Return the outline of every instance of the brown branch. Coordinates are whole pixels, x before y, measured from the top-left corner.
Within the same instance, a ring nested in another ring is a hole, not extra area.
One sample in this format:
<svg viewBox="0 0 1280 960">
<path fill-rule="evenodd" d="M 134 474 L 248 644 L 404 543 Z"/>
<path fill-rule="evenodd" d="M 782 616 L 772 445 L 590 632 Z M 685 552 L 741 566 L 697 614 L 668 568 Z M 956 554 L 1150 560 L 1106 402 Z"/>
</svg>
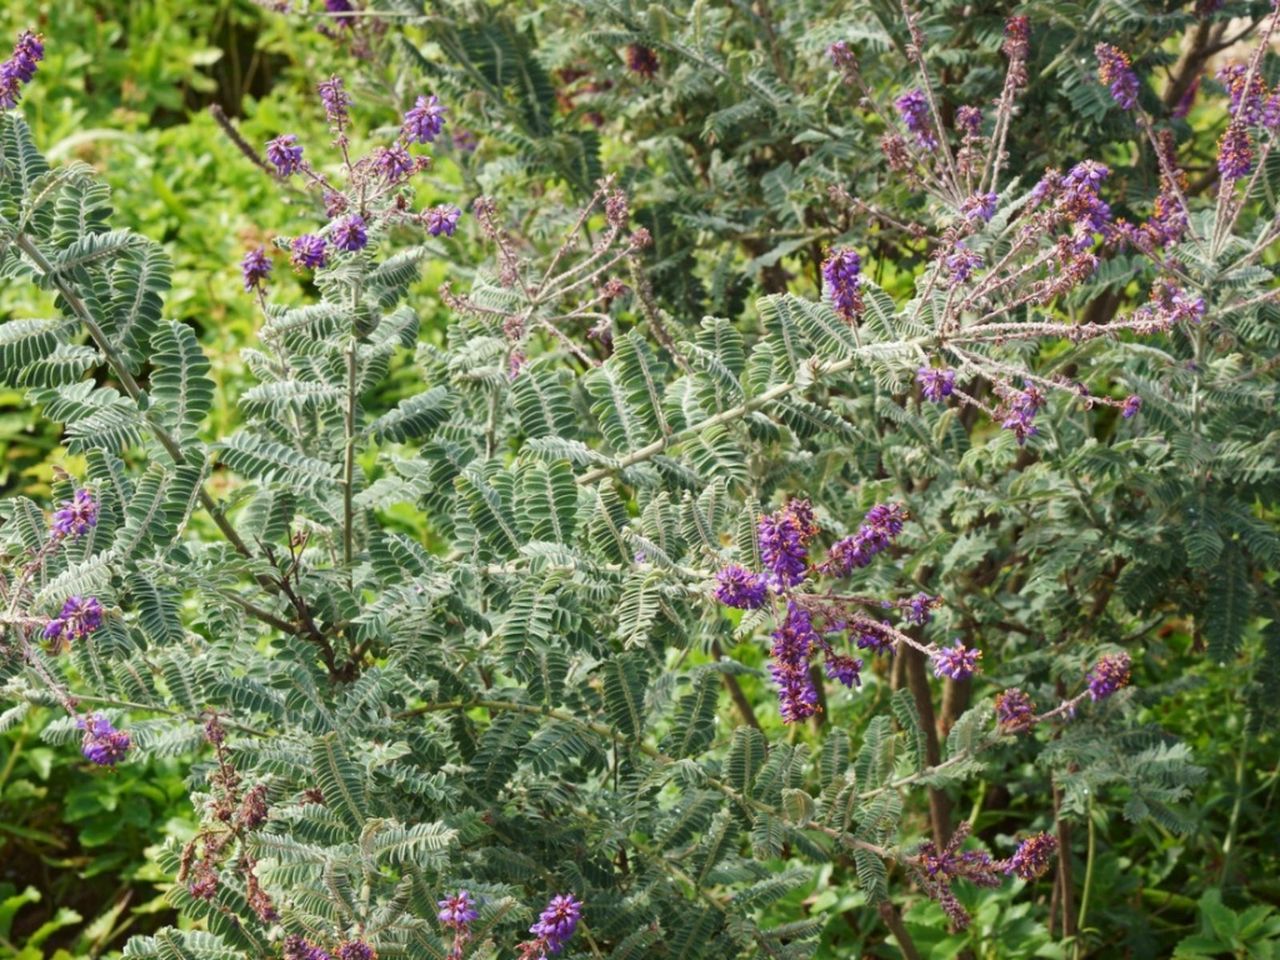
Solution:
<svg viewBox="0 0 1280 960">
<path fill-rule="evenodd" d="M 878 907 L 879 914 L 894 936 L 906 960 L 921 960 L 921 956 L 906 928 L 897 910 L 891 902 L 886 900 L 881 902 Z"/>
<path fill-rule="evenodd" d="M 896 656 L 905 660 L 905 676 L 920 717 L 926 743 L 926 767 L 933 767 L 941 762 L 941 753 L 937 727 L 937 721 L 926 669 L 926 658 L 924 653 L 900 642 Z M 943 790 L 932 786 L 928 788 L 930 817 L 934 841 L 940 850 L 945 847 L 951 836 L 951 801 Z"/>
<path fill-rule="evenodd" d="M 728 673 L 722 673 L 723 683 L 744 722 L 756 729 L 760 729 L 760 724 L 751 704 L 741 687 L 736 677 Z M 712 640 L 711 651 L 713 656 L 718 662 L 724 658 L 723 650 L 717 640 Z"/>
</svg>

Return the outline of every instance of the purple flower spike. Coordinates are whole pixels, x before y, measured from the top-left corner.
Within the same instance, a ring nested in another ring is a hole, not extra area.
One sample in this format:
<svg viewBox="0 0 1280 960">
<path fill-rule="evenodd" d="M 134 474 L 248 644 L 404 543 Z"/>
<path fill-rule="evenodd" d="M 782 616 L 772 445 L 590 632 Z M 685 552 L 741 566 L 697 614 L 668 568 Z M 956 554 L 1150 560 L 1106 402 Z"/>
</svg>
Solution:
<svg viewBox="0 0 1280 960">
<path fill-rule="evenodd" d="M 397 144 L 380 151 L 375 160 L 375 164 L 385 180 L 389 183 L 397 183 L 409 177 L 416 169 L 415 161 L 404 146 Z"/>
<path fill-rule="evenodd" d="M 265 248 L 260 246 L 248 252 L 242 260 L 241 266 L 245 291 L 250 292 L 257 290 L 265 290 L 265 282 L 270 278 L 273 267 Z"/>
<path fill-rule="evenodd" d="M 982 194 L 975 194 L 962 201 L 961 212 L 965 219 L 971 223 L 984 223 L 989 222 L 997 210 L 998 196 L 994 191 Z"/>
<path fill-rule="evenodd" d="M 98 600 L 92 597 L 86 598 L 71 596 L 65 602 L 58 617 L 51 619 L 43 632 L 45 639 L 55 640 L 55 647 L 62 643 L 84 639 L 101 626 L 104 614 L 103 608 Z"/>
<path fill-rule="evenodd" d="M 975 270 L 980 270 L 984 265 L 984 261 L 981 255 L 970 249 L 962 243 L 957 243 L 955 250 L 945 258 L 945 266 L 949 273 L 950 285 L 954 287 L 968 282 Z"/>
<path fill-rule="evenodd" d="M 980 134 L 983 121 L 983 115 L 980 108 L 967 105 L 956 108 L 955 119 L 956 128 L 969 137 L 976 137 Z"/>
<path fill-rule="evenodd" d="M 1121 414 L 1124 419 L 1132 419 L 1140 411 L 1142 404 L 1142 398 L 1136 395 L 1130 395 L 1125 400 L 1122 409 Z"/>
<path fill-rule="evenodd" d="M 0 109 L 10 109 L 17 105 L 21 95 L 23 85 L 31 82 L 37 72 L 38 64 L 44 57 L 44 48 L 42 36 L 29 31 L 20 34 L 9 59 L 0 65 Z"/>
<path fill-rule="evenodd" d="M 946 677 L 959 681 L 970 677 L 977 672 L 978 661 L 983 657 L 980 650 L 967 648 L 963 643 L 957 642 L 953 647 L 936 649 L 932 655 L 935 676 Z"/>
<path fill-rule="evenodd" d="M 325 266 L 327 259 L 327 244 L 323 237 L 313 234 L 306 234 L 296 238 L 291 245 L 291 262 L 296 269 L 315 269 Z"/>
<path fill-rule="evenodd" d="M 836 680 L 849 689 L 861 685 L 860 672 L 864 662 L 860 659 L 838 654 L 831 654 L 826 657 L 824 664 L 825 673 L 829 679 Z"/>
<path fill-rule="evenodd" d="M 1129 56 L 1112 45 L 1100 43 L 1095 46 L 1095 55 L 1098 61 L 1098 78 L 1101 83 L 1109 87 L 1113 100 L 1124 110 L 1131 110 L 1136 107 L 1139 87 L 1139 81 L 1131 66 Z"/>
<path fill-rule="evenodd" d="M 861 316 L 864 306 L 860 289 L 861 281 L 860 273 L 861 258 L 853 248 L 843 247 L 831 251 L 821 267 L 825 287 L 835 309 L 847 322 L 853 323 Z"/>
<path fill-rule="evenodd" d="M 856 625 L 856 645 L 861 649 L 877 654 L 891 651 L 894 643 L 892 635 L 885 629 L 876 624 L 864 621 Z"/>
<path fill-rule="evenodd" d="M 352 214 L 338 221 L 332 232 L 332 239 L 335 246 L 344 251 L 353 252 L 363 249 L 368 243 L 366 223 L 362 217 L 357 214 Z"/>
<path fill-rule="evenodd" d="M 333 960 L 325 950 L 296 934 L 286 936 L 282 953 L 283 960 Z"/>
<path fill-rule="evenodd" d="M 444 117 L 446 110 L 434 94 L 429 96 L 418 96 L 415 106 L 406 112 L 403 118 L 402 131 L 405 140 L 410 143 L 432 143 L 442 130 L 445 123 Z"/>
<path fill-rule="evenodd" d="M 773 634 L 774 640 L 771 650 L 772 661 L 770 671 L 778 688 L 780 714 L 785 723 L 794 723 L 814 715 L 818 708 L 818 697 L 809 668 L 811 651 L 820 643 L 808 612 L 791 601 L 783 622 Z"/>
<path fill-rule="evenodd" d="M 99 504 L 88 490 L 78 488 L 75 492 L 72 500 L 64 501 L 53 515 L 51 526 L 53 537 L 59 539 L 70 537 L 80 538 L 98 523 Z"/>
<path fill-rule="evenodd" d="M 1015 732 L 1027 729 L 1034 723 L 1035 710 L 1034 705 L 1029 696 L 1018 688 L 1011 688 L 997 695 L 995 699 L 995 708 L 999 726 L 1002 731 Z"/>
<path fill-rule="evenodd" d="M 339 130 L 344 127 L 348 119 L 348 110 L 352 100 L 344 88 L 344 80 L 336 74 L 318 85 L 318 91 L 326 112 L 329 123 Z"/>
<path fill-rule="evenodd" d="M 447 927 L 454 928 L 468 925 L 478 918 L 478 914 L 472 894 L 465 890 L 459 890 L 457 894 L 438 901 L 439 912 L 437 918 L 439 922 Z"/>
<path fill-rule="evenodd" d="M 955 382 L 955 370 L 943 368 L 922 367 L 917 372 L 917 381 L 921 387 L 922 396 L 933 403 L 941 402 L 953 393 Z"/>
<path fill-rule="evenodd" d="M 440 205 L 425 211 L 424 220 L 428 233 L 434 236 L 446 235 L 452 237 L 462 212 L 454 205 Z"/>
<path fill-rule="evenodd" d="M 553 954 L 559 952 L 575 932 L 581 916 L 582 904 L 571 894 L 554 896 L 529 931 L 545 945 L 545 951 Z"/>
<path fill-rule="evenodd" d="M 916 625 L 925 625 L 932 620 L 932 608 L 940 604 L 940 598 L 922 592 L 909 600 L 904 607 L 904 617 L 907 622 Z"/>
<path fill-rule="evenodd" d="M 349 940 L 338 946 L 336 953 L 338 960 L 376 960 L 377 956 L 376 952 L 371 946 L 360 940 Z"/>
<path fill-rule="evenodd" d="M 1040 833 L 1023 841 L 1005 867 L 1005 872 L 1013 874 L 1026 881 L 1032 881 L 1044 875 L 1056 851 L 1057 841 L 1053 835 L 1046 833 Z"/>
<path fill-rule="evenodd" d="M 855 534 L 841 539 L 831 546 L 826 559 L 819 568 L 824 573 L 836 576 L 846 576 L 854 570 L 868 566 L 876 555 L 888 547 L 901 531 L 906 517 L 905 508 L 895 502 L 875 505 L 866 515 L 862 524 Z"/>
<path fill-rule="evenodd" d="M 768 595 L 766 577 L 762 574 L 753 573 L 740 565 L 732 564 L 717 572 L 714 596 L 720 603 L 740 609 L 757 609 L 765 603 Z"/>
<path fill-rule="evenodd" d="M 926 95 L 922 89 L 917 88 L 901 96 L 894 101 L 894 105 L 907 129 L 916 136 L 917 142 L 927 150 L 937 149 L 938 141 L 933 129 Z"/>
<path fill-rule="evenodd" d="M 127 733 L 117 730 L 103 714 L 95 713 L 87 720 L 81 717 L 77 722 L 77 726 L 84 731 L 82 743 L 82 754 L 90 761 L 101 766 L 113 766 L 125 757 L 132 743 Z"/>
<path fill-rule="evenodd" d="M 791 587 L 803 580 L 807 570 L 807 544 L 818 531 L 807 500 L 793 500 L 773 514 L 762 517 L 758 524 L 758 530 L 762 562 L 770 572 L 769 582 L 779 590 Z"/>
<path fill-rule="evenodd" d="M 281 177 L 286 177 L 290 176 L 301 168 L 303 152 L 303 148 L 297 144 L 297 136 L 292 134 L 284 134 L 266 143 L 266 158 L 274 166 Z"/>
<path fill-rule="evenodd" d="M 1228 126 L 1219 143 L 1218 167 L 1224 181 L 1230 182 L 1243 178 L 1253 169 L 1253 151 L 1250 136 L 1244 124 L 1238 120 L 1233 120 Z"/>
<path fill-rule="evenodd" d="M 1087 676 L 1088 690 L 1092 700 L 1099 701 L 1107 698 L 1129 684 L 1131 672 L 1131 659 L 1128 653 L 1121 653 L 1112 655 L 1105 655 L 1099 659 Z"/>
</svg>

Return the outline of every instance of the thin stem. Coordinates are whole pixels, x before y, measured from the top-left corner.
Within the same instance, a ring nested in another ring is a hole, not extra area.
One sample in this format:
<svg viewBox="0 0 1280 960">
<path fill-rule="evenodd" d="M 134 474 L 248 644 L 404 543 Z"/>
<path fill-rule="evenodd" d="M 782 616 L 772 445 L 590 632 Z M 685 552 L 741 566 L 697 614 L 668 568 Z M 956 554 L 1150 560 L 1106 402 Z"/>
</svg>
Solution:
<svg viewBox="0 0 1280 960">
<path fill-rule="evenodd" d="M 1088 802 L 1087 815 L 1087 851 L 1086 868 L 1078 918 L 1076 923 L 1077 939 L 1073 947 L 1073 954 L 1076 960 L 1080 959 L 1082 948 L 1082 940 L 1080 935 L 1085 928 L 1095 861 L 1096 839 L 1096 829 L 1093 814 L 1093 795 L 1090 791 Z"/>
</svg>

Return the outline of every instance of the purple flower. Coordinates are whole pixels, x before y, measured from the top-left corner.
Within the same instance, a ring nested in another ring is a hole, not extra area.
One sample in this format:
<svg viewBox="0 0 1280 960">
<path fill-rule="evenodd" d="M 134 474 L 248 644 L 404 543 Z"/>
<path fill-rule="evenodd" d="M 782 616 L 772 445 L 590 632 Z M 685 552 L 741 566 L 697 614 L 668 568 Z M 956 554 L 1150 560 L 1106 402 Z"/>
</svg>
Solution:
<svg viewBox="0 0 1280 960">
<path fill-rule="evenodd" d="M 315 269 L 325 266 L 327 259 L 327 244 L 323 237 L 315 234 L 305 234 L 293 240 L 291 246 L 291 262 L 296 269 Z"/>
<path fill-rule="evenodd" d="M 1021 731 L 1027 729 L 1033 724 L 1035 713 L 1034 705 L 1028 694 L 1018 688 L 1010 688 L 996 695 L 995 702 L 995 710 L 1000 729 L 1009 732 Z"/>
<path fill-rule="evenodd" d="M 1030 382 L 1026 382 L 1024 391 L 1014 391 L 1004 399 L 1002 427 L 1013 431 L 1020 446 L 1030 437 L 1038 432 L 1033 422 L 1035 415 L 1045 404 L 1044 394 Z"/>
<path fill-rule="evenodd" d="M 38 63 L 44 59 L 43 37 L 30 31 L 25 31 L 20 34 L 9 59 L 0 65 L 0 109 L 9 109 L 15 107 L 21 96 L 22 86 L 33 80 L 38 68 Z"/>
<path fill-rule="evenodd" d="M 901 531 L 907 514 L 901 504 L 886 503 L 874 506 L 866 515 L 857 532 L 836 542 L 828 551 L 827 558 L 819 568 L 822 572 L 836 576 L 846 576 L 853 570 L 868 566 L 875 555 L 887 548 Z"/>
<path fill-rule="evenodd" d="M 1108 698 L 1130 682 L 1131 660 L 1129 654 L 1123 653 L 1101 656 L 1087 676 L 1088 691 L 1092 700 L 1099 701 Z"/>
<path fill-rule="evenodd" d="M 964 243 L 957 243 L 954 251 L 945 258 L 945 265 L 950 275 L 950 285 L 954 287 L 969 281 L 973 271 L 983 268 L 984 262 L 982 256 L 971 250 Z"/>
<path fill-rule="evenodd" d="M 428 233 L 434 236 L 446 235 L 453 236 L 462 211 L 454 205 L 438 205 L 425 212 L 424 219 Z"/>
<path fill-rule="evenodd" d="M 1124 419 L 1132 419 L 1140 410 L 1142 403 L 1141 397 L 1134 395 L 1129 395 L 1125 400 L 1122 409 L 1121 414 Z"/>
<path fill-rule="evenodd" d="M 967 822 L 961 822 L 941 851 L 932 841 L 925 841 L 907 861 L 913 868 L 926 894 L 938 902 L 956 929 L 960 930 L 967 927 L 971 919 L 951 889 L 953 881 L 961 878 L 981 887 L 993 888 L 1000 884 L 999 870 L 1001 865 L 993 861 L 989 854 L 981 850 L 959 850 L 969 834 L 970 827 Z"/>
<path fill-rule="evenodd" d="M 465 890 L 459 890 L 457 894 L 438 901 L 439 912 L 437 918 L 440 923 L 447 927 L 456 928 L 468 925 L 478 918 L 478 914 L 472 894 Z"/>
<path fill-rule="evenodd" d="M 631 44 L 625 50 L 627 69 L 649 80 L 655 75 L 661 65 L 654 50 L 647 46 L 638 44 Z"/>
<path fill-rule="evenodd" d="M 1228 126 L 1219 143 L 1218 168 L 1224 180 L 1228 183 L 1243 178 L 1251 171 L 1253 163 L 1253 152 L 1250 137 L 1244 124 L 1238 120 L 1233 120 Z"/>
<path fill-rule="evenodd" d="M 955 120 L 956 128 L 962 132 L 966 137 L 977 137 L 980 133 L 983 120 L 983 115 L 980 108 L 968 105 L 964 105 L 957 108 L 955 114 Z"/>
<path fill-rule="evenodd" d="M 339 129 L 345 126 L 348 119 L 348 109 L 352 101 L 349 95 L 344 88 L 344 80 L 335 74 L 318 85 L 318 91 L 324 106 L 329 123 Z"/>
<path fill-rule="evenodd" d="M 103 766 L 114 765 L 124 758 L 130 748 L 131 742 L 128 734 L 115 728 L 106 716 L 100 713 L 95 713 L 87 720 L 83 718 L 78 719 L 77 726 L 84 731 L 82 742 L 82 754 L 93 763 Z"/>
<path fill-rule="evenodd" d="M 337 222 L 332 232 L 332 239 L 335 246 L 344 251 L 353 252 L 363 249 L 368 243 L 366 224 L 363 218 L 357 214 L 352 214 Z"/>
<path fill-rule="evenodd" d="M 764 516 L 757 522 L 762 563 L 770 572 L 769 581 L 778 589 L 786 589 L 803 580 L 807 570 L 807 544 L 817 532 L 810 505 L 804 500 L 792 500 L 773 514 Z"/>
<path fill-rule="evenodd" d="M 856 637 L 856 645 L 860 648 L 876 654 L 892 651 L 894 642 L 892 635 L 880 625 L 867 621 L 861 621 L 855 625 Z"/>
<path fill-rule="evenodd" d="M 1055 837 L 1047 833 L 1041 833 L 1025 839 L 1018 847 L 1012 858 L 1005 864 L 1005 872 L 1014 874 L 1023 880 L 1032 881 L 1040 877 L 1045 873 L 1056 850 L 1057 842 Z"/>
<path fill-rule="evenodd" d="M 788 603 L 787 612 L 783 622 L 773 634 L 770 671 L 778 688 L 780 714 L 785 723 L 793 723 L 811 716 L 817 711 L 818 697 L 809 668 L 811 651 L 821 643 L 813 627 L 810 614 L 793 602 Z"/>
<path fill-rule="evenodd" d="M 1180 119 L 1186 118 L 1194 104 L 1200 85 L 1201 79 L 1198 75 L 1189 85 L 1176 104 L 1171 112 L 1171 118 Z"/>
<path fill-rule="evenodd" d="M 414 106 L 404 114 L 402 126 L 403 135 L 407 143 L 432 143 L 440 133 L 445 123 L 445 109 L 433 93 L 429 96 L 419 96 Z"/>
<path fill-rule="evenodd" d="M 856 321 L 863 311 L 863 303 L 860 288 L 860 279 L 861 258 L 853 248 L 845 247 L 830 251 L 821 268 L 825 286 L 835 309 L 845 320 L 851 323 Z"/>
<path fill-rule="evenodd" d="M 245 255 L 240 264 L 242 272 L 245 291 L 265 290 L 265 282 L 270 278 L 273 266 L 267 254 L 265 247 L 259 246 Z"/>
<path fill-rule="evenodd" d="M 863 665 L 863 661 L 849 656 L 831 653 L 827 655 L 824 661 L 824 669 L 828 678 L 839 682 L 848 688 L 860 685 L 860 671 Z"/>
<path fill-rule="evenodd" d="M 1112 219 L 1109 205 L 1099 197 L 1098 191 L 1101 183 L 1111 175 L 1108 167 L 1096 161 L 1086 160 L 1075 165 L 1058 183 L 1062 189 L 1057 210 L 1068 220 L 1088 231 L 1095 232 L 1104 231 Z"/>
<path fill-rule="evenodd" d="M 377 954 L 372 947 L 360 940 L 349 940 L 338 946 L 336 953 L 339 960 L 376 960 Z"/>
<path fill-rule="evenodd" d="M 84 598 L 77 596 L 70 596 L 65 602 L 58 617 L 51 619 L 43 631 L 43 636 L 59 643 L 84 639 L 102 625 L 104 612 L 100 602 L 94 597 Z"/>
<path fill-rule="evenodd" d="M 548 953 L 558 953 L 575 932 L 581 915 L 581 903 L 571 894 L 554 896 L 537 920 L 528 930 L 545 944 Z"/>
<path fill-rule="evenodd" d="M 926 149 L 933 150 L 939 145 L 932 126 L 927 98 L 923 90 L 918 88 L 900 96 L 893 103 L 907 129 L 916 135 L 917 142 Z"/>
<path fill-rule="evenodd" d="M 1117 48 L 1105 43 L 1098 43 L 1095 47 L 1095 55 L 1098 61 L 1098 80 L 1109 87 L 1112 98 L 1122 109 L 1132 110 L 1137 104 L 1139 81 L 1131 66 L 1129 57 Z"/>
<path fill-rule="evenodd" d="M 922 367 L 917 372 L 917 381 L 920 385 L 923 397 L 932 402 L 941 402 L 953 393 L 955 382 L 955 371 L 947 368 Z"/>
<path fill-rule="evenodd" d="M 989 222 L 996 212 L 998 199 L 998 195 L 994 192 L 971 195 L 962 202 L 961 212 L 965 219 L 971 223 L 984 222 Z"/>
<path fill-rule="evenodd" d="M 977 670 L 977 666 L 982 654 L 980 650 L 968 648 L 958 640 L 952 647 L 936 649 L 932 655 L 935 676 L 941 677 L 945 676 L 958 681 L 970 678 Z"/>
<path fill-rule="evenodd" d="M 389 183 L 396 183 L 409 177 L 416 168 L 415 161 L 404 146 L 397 144 L 380 150 L 376 157 L 375 165 L 385 180 Z"/>
<path fill-rule="evenodd" d="M 922 626 L 932 621 L 932 608 L 940 604 L 941 599 L 922 592 L 907 601 L 903 609 L 905 610 L 904 619 L 909 623 Z"/>
<path fill-rule="evenodd" d="M 329 954 L 320 947 L 300 936 L 295 934 L 289 934 L 285 940 L 282 953 L 283 960 L 332 960 Z"/>
<path fill-rule="evenodd" d="M 756 574 L 737 564 L 732 564 L 717 572 L 714 596 L 719 602 L 732 607 L 749 610 L 761 607 L 767 599 L 767 580 L 763 574 Z"/>
<path fill-rule="evenodd" d="M 60 539 L 70 536 L 79 539 L 98 523 L 99 504 L 89 491 L 83 488 L 76 490 L 72 500 L 64 501 L 53 515 L 51 528 L 54 539 Z"/>
<path fill-rule="evenodd" d="M 282 177 L 287 177 L 298 171 L 302 165 L 303 148 L 297 145 L 297 136 L 292 134 L 283 134 L 266 143 L 266 156 L 268 161 L 276 167 L 278 174 Z"/>
<path fill-rule="evenodd" d="M 1216 77 L 1225 87 L 1229 95 L 1231 116 L 1244 124 L 1252 126 L 1258 124 L 1264 117 L 1265 105 L 1269 92 L 1266 82 L 1256 69 L 1251 76 L 1248 67 L 1241 63 L 1231 63 L 1220 69 Z"/>
</svg>

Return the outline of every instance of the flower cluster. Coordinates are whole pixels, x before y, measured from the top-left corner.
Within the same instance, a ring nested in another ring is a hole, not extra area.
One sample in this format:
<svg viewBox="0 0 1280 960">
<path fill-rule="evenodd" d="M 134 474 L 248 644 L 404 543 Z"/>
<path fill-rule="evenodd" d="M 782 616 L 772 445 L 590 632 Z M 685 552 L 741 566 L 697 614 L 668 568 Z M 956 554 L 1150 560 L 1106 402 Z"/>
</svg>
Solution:
<svg viewBox="0 0 1280 960">
<path fill-rule="evenodd" d="M 536 939 L 519 944 L 519 960 L 541 960 L 549 955 L 559 953 L 574 934 L 581 916 L 582 904 L 571 893 L 553 897 L 538 919 L 529 929 Z"/>
<path fill-rule="evenodd" d="M 997 720 L 1002 732 L 1019 732 L 1030 728 L 1035 723 L 1035 708 L 1030 696 L 1020 689 L 1015 687 L 1001 692 L 995 697 L 995 708 Z"/>
<path fill-rule="evenodd" d="M 766 575 L 753 573 L 739 564 L 732 564 L 717 572 L 714 596 L 722 604 L 740 609 L 752 610 L 763 606 L 768 598 L 768 585 Z"/>
<path fill-rule="evenodd" d="M 983 850 L 959 850 L 970 834 L 970 824 L 962 822 L 941 850 L 931 841 L 924 841 L 908 861 L 926 894 L 939 903 L 956 930 L 966 929 L 972 919 L 952 891 L 952 883 L 962 879 L 980 887 L 993 888 L 1000 885 L 1003 875 L 1013 875 L 1028 881 L 1036 880 L 1045 873 L 1057 847 L 1056 839 L 1049 833 L 1036 834 L 1020 843 L 1012 857 L 1006 860 L 995 860 Z"/>
<path fill-rule="evenodd" d="M 793 499 L 773 514 L 762 517 L 758 524 L 759 542 L 762 562 L 769 572 L 769 583 L 780 591 L 792 586 L 804 579 L 807 569 L 807 545 L 818 531 L 809 501 L 801 499 Z"/>
<path fill-rule="evenodd" d="M 115 728 L 107 717 L 100 713 L 96 713 L 88 718 L 80 718 L 77 722 L 77 726 L 84 731 L 81 750 L 84 757 L 93 763 L 102 766 L 112 766 L 123 760 L 131 746 L 131 740 L 128 734 Z"/>
<path fill-rule="evenodd" d="M 43 37 L 28 30 L 21 33 L 14 46 L 10 57 L 0 65 L 0 109 L 10 109 L 16 106 L 21 97 L 22 87 L 33 79 L 38 69 L 38 63 L 44 59 Z"/>
<path fill-rule="evenodd" d="M 941 402 L 954 391 L 956 374 L 954 370 L 929 367 L 922 367 L 917 372 L 917 381 L 920 385 L 922 396 L 926 399 L 933 402 Z"/>
<path fill-rule="evenodd" d="M 445 203 L 414 214 L 409 208 L 410 196 L 400 188 L 410 177 L 429 168 L 430 158 L 414 156 L 409 150 L 414 145 L 434 143 L 446 127 L 446 109 L 435 95 L 423 95 L 402 115 L 398 139 L 356 160 L 351 157 L 346 129 L 352 101 L 341 77 L 331 76 L 316 87 L 337 147 L 341 150 L 347 182 L 345 192 L 307 161 L 296 134 L 284 133 L 265 143 L 265 160 L 282 180 L 298 175 L 322 191 L 325 209 L 332 223 L 318 231 L 301 235 L 289 241 L 290 261 L 295 270 L 313 270 L 329 266 L 332 252 L 355 253 L 368 246 L 371 228 L 378 221 L 415 223 L 434 236 L 453 236 L 462 211 Z M 244 256 L 241 267 L 245 290 L 263 295 L 273 268 L 266 249 L 260 246 Z"/>
<path fill-rule="evenodd" d="M 1131 110 L 1136 107 L 1139 87 L 1138 79 L 1132 68 L 1128 55 L 1111 45 L 1099 42 L 1094 49 L 1098 64 L 1098 78 L 1101 83 L 1108 86 L 1113 99 L 1123 110 Z"/>
<path fill-rule="evenodd" d="M 846 576 L 854 570 L 868 566 L 874 557 L 888 547 L 901 531 L 906 519 L 906 509 L 899 503 L 881 503 L 871 508 L 855 533 L 836 542 L 829 550 L 826 559 L 820 567 L 822 572 L 837 576 Z"/>
<path fill-rule="evenodd" d="M 466 945 L 472 938 L 471 925 L 479 916 L 474 899 L 467 890 L 459 890 L 456 894 L 437 901 L 438 912 L 437 919 L 453 936 L 453 942 L 448 956 L 449 960 L 461 960 Z"/>
<path fill-rule="evenodd" d="M 283 960 L 332 960 L 331 955 L 319 946 L 299 935 L 291 934 L 285 938 L 282 954 Z"/>
<path fill-rule="evenodd" d="M 56 539 L 71 537 L 78 539 L 82 537 L 98 523 L 99 503 L 87 489 L 77 489 L 71 500 L 63 502 L 53 515 L 51 526 L 52 536 Z"/>
<path fill-rule="evenodd" d="M 861 316 L 864 306 L 861 291 L 861 258 L 856 251 L 847 246 L 830 251 L 821 268 L 826 290 L 837 313 L 848 322 L 853 323 Z"/>
<path fill-rule="evenodd" d="M 73 595 L 66 600 L 58 616 L 50 619 L 43 631 L 43 636 L 58 645 L 78 640 L 82 640 L 102 626 L 104 611 L 99 601 L 93 597 L 86 598 Z"/>
<path fill-rule="evenodd" d="M 934 649 L 932 656 L 935 676 L 948 678 L 958 681 L 967 679 L 977 672 L 978 662 L 982 656 L 981 650 L 968 648 L 962 642 L 956 641 L 952 647 Z"/>
<path fill-rule="evenodd" d="M 661 66 L 654 49 L 640 44 L 631 44 L 626 49 L 626 63 L 628 70 L 646 79 L 650 79 L 655 76 Z"/>
<path fill-rule="evenodd" d="M 809 612 L 792 601 L 788 603 L 785 619 L 773 634 L 770 671 L 778 690 L 780 712 L 784 721 L 790 723 L 812 716 L 818 710 L 818 694 L 813 682 L 810 670 L 810 656 L 818 641 Z"/>
<path fill-rule="evenodd" d="M 1087 678 L 1089 696 L 1095 701 L 1106 699 L 1128 684 L 1130 680 L 1131 668 L 1131 659 L 1128 653 L 1122 653 L 1102 656 L 1096 663 Z"/>
<path fill-rule="evenodd" d="M 914 134 L 920 146 L 928 150 L 935 150 L 938 146 L 938 141 L 930 115 L 928 100 L 924 91 L 918 88 L 898 97 L 893 103 L 903 123 L 910 132 Z"/>
<path fill-rule="evenodd" d="M 1032 382 L 1028 381 L 1024 383 L 1024 389 L 1020 391 L 1006 389 L 1002 404 L 1002 427 L 1012 431 L 1015 435 L 1019 444 L 1024 444 L 1029 437 L 1037 434 L 1037 428 L 1033 423 L 1036 414 L 1046 403 L 1044 395 Z"/>
</svg>

